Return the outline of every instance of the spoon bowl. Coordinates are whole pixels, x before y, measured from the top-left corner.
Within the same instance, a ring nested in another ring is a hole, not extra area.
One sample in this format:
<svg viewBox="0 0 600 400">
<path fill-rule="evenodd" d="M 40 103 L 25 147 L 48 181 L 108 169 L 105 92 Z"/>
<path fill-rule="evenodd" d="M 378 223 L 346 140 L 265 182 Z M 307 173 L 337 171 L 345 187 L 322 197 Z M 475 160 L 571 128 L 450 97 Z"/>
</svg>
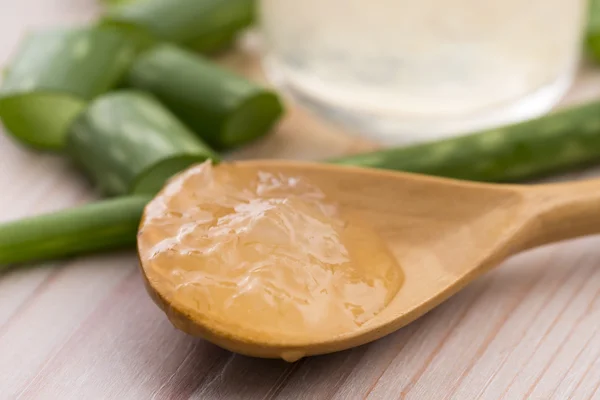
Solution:
<svg viewBox="0 0 600 400">
<path fill-rule="evenodd" d="M 353 214 L 365 221 L 381 236 L 403 270 L 405 283 L 388 305 L 374 317 L 355 330 L 321 339 L 279 337 L 255 327 L 248 329 L 223 325 L 209 319 L 199 317 L 191 310 L 170 302 L 159 282 L 146 279 L 147 290 L 176 327 L 190 334 L 203 337 L 222 347 L 241 354 L 293 361 L 305 356 L 339 351 L 378 339 L 408 324 L 438 305 L 507 257 L 526 249 L 557 241 L 600 232 L 600 182 L 592 181 L 532 186 L 484 184 L 395 172 L 332 165 L 285 161 L 246 161 L 229 164 L 246 171 L 279 173 L 305 178 L 321 189 L 327 197 L 335 200 L 345 212 Z"/>
</svg>

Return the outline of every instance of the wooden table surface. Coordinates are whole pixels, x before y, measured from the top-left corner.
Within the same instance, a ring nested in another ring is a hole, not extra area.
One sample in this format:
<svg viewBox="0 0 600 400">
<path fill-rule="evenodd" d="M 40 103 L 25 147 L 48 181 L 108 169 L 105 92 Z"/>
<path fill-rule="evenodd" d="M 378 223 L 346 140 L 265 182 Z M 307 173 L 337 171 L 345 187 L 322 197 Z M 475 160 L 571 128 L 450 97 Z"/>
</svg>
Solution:
<svg viewBox="0 0 600 400">
<path fill-rule="evenodd" d="M 513 258 L 417 322 L 377 342 L 337 354 L 304 359 L 293 364 L 275 360 L 259 360 L 236 355 L 175 330 L 145 293 L 133 254 L 128 252 L 40 265 L 33 268 L 0 274 L 0 399 L 396 399 L 600 399 L 600 237 L 591 237 L 540 249 Z M 0 134 L 0 220 L 8 220 L 78 204 L 95 198 L 88 185 L 65 161 L 57 157 L 29 152 Z M 369 147 L 368 143 L 343 134 L 297 109 L 292 111 L 274 136 L 237 153 L 236 157 L 278 157 L 316 159 Z M 93 0 L 0 0 L 0 63 L 4 65 L 25 29 L 63 22 L 87 20 L 97 12 Z M 600 73 L 584 69 L 566 102 L 581 101 L 600 96 Z M 243 54 L 228 58 L 229 63 L 254 75 L 256 69 Z M 573 179 L 596 174 L 594 170 L 565 177 Z"/>
</svg>

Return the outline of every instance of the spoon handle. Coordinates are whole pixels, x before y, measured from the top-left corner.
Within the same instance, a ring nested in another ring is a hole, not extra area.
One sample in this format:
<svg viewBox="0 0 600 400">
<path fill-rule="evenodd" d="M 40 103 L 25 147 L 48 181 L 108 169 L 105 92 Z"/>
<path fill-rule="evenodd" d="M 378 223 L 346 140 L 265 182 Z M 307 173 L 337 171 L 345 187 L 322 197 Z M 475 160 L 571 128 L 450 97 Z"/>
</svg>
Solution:
<svg viewBox="0 0 600 400">
<path fill-rule="evenodd" d="M 525 248 L 531 248 L 551 243 L 583 236 L 600 233 L 600 179 L 564 183 L 541 185 L 526 189 L 527 207 L 527 213 L 531 217 L 526 229 Z"/>
</svg>

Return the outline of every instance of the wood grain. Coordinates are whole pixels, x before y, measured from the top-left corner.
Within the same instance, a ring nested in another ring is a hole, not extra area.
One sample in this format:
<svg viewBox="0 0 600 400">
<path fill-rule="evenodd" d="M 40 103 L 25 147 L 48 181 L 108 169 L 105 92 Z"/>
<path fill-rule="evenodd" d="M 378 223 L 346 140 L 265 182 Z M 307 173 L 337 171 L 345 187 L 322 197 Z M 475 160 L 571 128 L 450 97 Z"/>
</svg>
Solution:
<svg viewBox="0 0 600 400">
<path fill-rule="evenodd" d="M 281 361 L 253 359 L 232 354 L 175 330 L 145 294 L 133 254 L 125 253 L 54 263 L 0 275 L 0 399 L 468 399 L 600 399 L 600 237 L 591 237 L 531 251 L 507 262 L 413 324 L 374 343 L 331 355 L 305 359 L 291 365 Z M 73 205 L 94 198 L 90 188 L 67 163 L 56 157 L 30 153 L 0 134 L 0 220 L 7 220 Z M 306 111 L 295 109 L 273 137 L 234 154 L 235 158 L 266 157 L 317 159 L 367 148 L 371 145 L 312 118 Z M 83 21 L 95 14 L 94 0 L 0 0 L 0 61 L 3 65 L 26 29 L 63 22 Z M 600 73 L 586 68 L 566 102 L 576 102 L 600 97 Z M 226 61 L 235 68 L 247 68 L 246 56 L 237 54 Z M 570 179 L 597 174 L 598 169 L 562 177 Z"/>
</svg>

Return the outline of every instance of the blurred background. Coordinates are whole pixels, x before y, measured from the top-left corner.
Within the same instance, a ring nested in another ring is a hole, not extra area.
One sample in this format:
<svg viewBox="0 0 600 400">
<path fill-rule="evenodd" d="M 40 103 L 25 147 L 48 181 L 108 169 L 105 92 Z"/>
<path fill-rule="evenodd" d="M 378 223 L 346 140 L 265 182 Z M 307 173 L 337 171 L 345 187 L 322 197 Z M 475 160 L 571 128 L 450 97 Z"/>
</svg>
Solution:
<svg viewBox="0 0 600 400">
<path fill-rule="evenodd" d="M 132 250 L 57 261 L 44 261 L 0 272 L 0 399 L 214 399 L 359 399 L 439 399 L 597 399 L 600 388 L 599 238 L 592 237 L 537 250 L 512 259 L 420 320 L 377 342 L 333 355 L 304 359 L 294 364 L 235 355 L 175 330 L 146 294 Z M 495 43 L 510 53 L 514 43 L 525 45 L 524 57 L 534 59 L 539 42 L 553 50 L 564 42 L 565 58 L 549 56 L 549 63 L 564 61 L 570 68 L 555 75 L 574 73 L 574 81 L 563 97 L 562 88 L 532 114 L 600 99 L 600 68 L 589 54 L 578 60 L 585 32 L 585 2 L 572 0 L 532 1 L 373 1 L 373 13 L 361 13 L 365 1 L 264 1 L 267 30 L 264 39 L 256 28 L 242 34 L 236 48 L 209 55 L 210 60 L 257 83 L 275 87 L 285 103 L 285 113 L 274 127 L 256 140 L 221 152 L 224 159 L 273 158 L 324 160 L 406 144 L 466 134 L 471 128 L 433 129 L 420 123 L 393 132 L 374 125 L 377 116 L 355 118 L 370 95 L 363 95 L 364 87 L 348 89 L 325 105 L 319 102 L 328 96 L 303 97 L 307 85 L 298 84 L 281 70 L 315 60 L 304 73 L 322 75 L 317 82 L 326 89 L 348 82 L 348 74 L 337 76 L 338 68 L 346 68 L 348 54 L 368 60 L 357 72 L 370 71 L 366 86 L 388 86 L 384 98 L 407 94 L 402 82 L 389 85 L 389 68 L 380 69 L 367 50 L 395 45 L 427 56 L 430 44 L 418 41 L 434 31 L 436 44 L 443 38 L 446 57 L 454 56 L 452 42 L 473 42 L 472 32 L 465 38 L 462 33 L 474 20 L 485 33 L 500 21 L 488 19 L 512 13 L 519 17 L 521 31 L 505 43 Z M 0 136 L 0 221 L 5 222 L 97 201 L 101 191 L 61 154 L 30 150 L 5 129 Z M 13 60 L 27 31 L 95 21 L 107 8 L 96 0 L 0 0 L 0 65 L 7 66 Z M 449 7 L 458 13 L 444 29 L 434 20 L 423 23 L 390 24 L 385 11 L 405 7 L 417 15 L 421 6 L 433 15 L 448 15 L 436 7 Z M 475 161 L 499 160 L 500 178 L 514 160 L 503 152 L 474 152 L 458 157 L 460 174 L 475 172 Z M 549 140 L 526 141 L 526 155 L 538 165 L 558 159 L 557 155 L 534 150 Z M 570 125 L 551 138 L 556 149 L 566 148 L 570 138 L 581 138 L 581 124 Z M 596 137 L 600 132 L 595 128 L 581 147 L 589 150 L 582 159 L 591 164 L 598 163 Z M 558 171 L 551 179 L 579 179 L 598 175 L 598 170 L 593 168 L 575 172 Z M 435 158 L 402 152 L 393 159 L 408 160 L 419 167 Z M 381 37 L 369 39 L 357 28 L 367 20 Z M 413 69 L 424 83 L 437 71 Z M 456 172 L 446 164 L 434 165 L 439 174 Z M 261 53 L 269 53 L 273 62 L 263 70 Z M 301 53 L 323 48 L 336 56 Z M 389 30 L 411 27 L 395 40 Z M 343 101 L 361 100 L 347 112 Z M 478 74 L 459 75 L 459 83 Z M 519 140 L 508 152 L 524 147 Z M 507 32 L 502 23 L 492 32 Z M 392 107 L 392 118 L 401 107 Z M 316 19 L 314 12 L 325 7 Z M 562 126 L 551 119 L 552 127 Z"/>
</svg>

